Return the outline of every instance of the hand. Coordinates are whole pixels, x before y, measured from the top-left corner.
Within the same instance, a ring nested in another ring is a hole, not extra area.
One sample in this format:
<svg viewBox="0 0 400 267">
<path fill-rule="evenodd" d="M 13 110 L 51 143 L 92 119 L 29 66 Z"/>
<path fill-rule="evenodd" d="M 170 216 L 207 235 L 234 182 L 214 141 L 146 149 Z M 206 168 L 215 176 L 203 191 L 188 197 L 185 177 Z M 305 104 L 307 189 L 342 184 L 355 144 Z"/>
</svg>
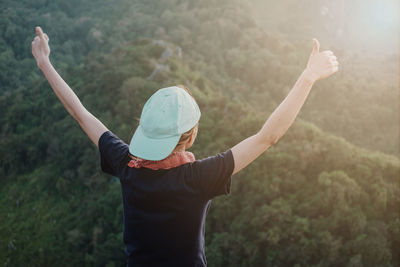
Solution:
<svg viewBox="0 0 400 267">
<path fill-rule="evenodd" d="M 37 35 L 32 42 L 32 53 L 35 58 L 36 61 L 39 68 L 41 68 L 45 63 L 49 62 L 49 58 L 50 50 L 48 43 L 49 39 L 46 33 L 43 33 L 42 29 L 40 27 L 36 27 L 36 33 Z"/>
<path fill-rule="evenodd" d="M 308 61 L 307 66 L 305 70 L 312 80 L 315 81 L 326 78 L 338 71 L 339 64 L 336 57 L 332 51 L 328 50 L 321 52 L 319 52 L 320 45 L 317 39 L 313 39 L 314 45 L 313 49 Z"/>
</svg>

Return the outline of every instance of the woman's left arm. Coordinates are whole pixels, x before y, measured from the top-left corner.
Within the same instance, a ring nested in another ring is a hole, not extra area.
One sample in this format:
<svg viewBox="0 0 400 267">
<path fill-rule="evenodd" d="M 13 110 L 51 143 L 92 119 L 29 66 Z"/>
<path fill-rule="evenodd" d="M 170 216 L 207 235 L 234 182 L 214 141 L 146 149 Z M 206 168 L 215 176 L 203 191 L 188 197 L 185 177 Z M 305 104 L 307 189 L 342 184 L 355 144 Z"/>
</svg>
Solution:
<svg viewBox="0 0 400 267">
<path fill-rule="evenodd" d="M 108 130 L 106 126 L 89 112 L 82 104 L 77 96 L 57 72 L 52 65 L 49 59 L 50 49 L 48 44 L 49 40 L 48 36 L 44 33 L 40 27 L 36 27 L 36 33 L 37 35 L 32 42 L 32 53 L 36 61 L 38 66 L 42 71 L 57 96 L 69 113 L 79 124 L 94 144 L 98 147 L 98 142 L 101 135 Z"/>
</svg>

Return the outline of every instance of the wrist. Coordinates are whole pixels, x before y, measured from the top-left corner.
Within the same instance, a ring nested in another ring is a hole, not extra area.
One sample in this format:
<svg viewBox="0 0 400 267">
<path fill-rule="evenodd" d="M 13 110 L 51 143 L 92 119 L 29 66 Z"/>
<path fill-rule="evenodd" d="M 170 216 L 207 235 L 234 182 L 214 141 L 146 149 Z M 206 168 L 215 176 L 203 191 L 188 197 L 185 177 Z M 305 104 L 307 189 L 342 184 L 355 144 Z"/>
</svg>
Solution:
<svg viewBox="0 0 400 267">
<path fill-rule="evenodd" d="M 308 69 L 305 69 L 302 74 L 303 79 L 308 82 L 312 84 L 314 84 L 317 80 L 316 76 Z"/>
<path fill-rule="evenodd" d="M 46 69 L 50 66 L 51 66 L 51 63 L 49 59 L 48 58 L 42 61 L 38 62 L 38 66 L 43 72 Z"/>
</svg>

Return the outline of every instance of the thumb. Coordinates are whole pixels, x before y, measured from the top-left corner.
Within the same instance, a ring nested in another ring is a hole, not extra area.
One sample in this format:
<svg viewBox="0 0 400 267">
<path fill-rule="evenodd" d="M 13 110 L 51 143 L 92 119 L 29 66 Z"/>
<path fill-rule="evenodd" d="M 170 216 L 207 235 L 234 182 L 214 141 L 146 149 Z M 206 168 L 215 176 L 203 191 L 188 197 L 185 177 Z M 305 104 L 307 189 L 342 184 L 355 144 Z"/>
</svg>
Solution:
<svg viewBox="0 0 400 267">
<path fill-rule="evenodd" d="M 313 45 L 314 43 L 313 49 L 311 54 L 314 55 L 319 53 L 319 51 L 320 45 L 318 40 L 314 38 L 313 39 Z"/>
<path fill-rule="evenodd" d="M 37 34 L 40 38 L 41 39 L 45 40 L 44 39 L 43 32 L 40 26 L 37 26 L 35 29 Z"/>
</svg>

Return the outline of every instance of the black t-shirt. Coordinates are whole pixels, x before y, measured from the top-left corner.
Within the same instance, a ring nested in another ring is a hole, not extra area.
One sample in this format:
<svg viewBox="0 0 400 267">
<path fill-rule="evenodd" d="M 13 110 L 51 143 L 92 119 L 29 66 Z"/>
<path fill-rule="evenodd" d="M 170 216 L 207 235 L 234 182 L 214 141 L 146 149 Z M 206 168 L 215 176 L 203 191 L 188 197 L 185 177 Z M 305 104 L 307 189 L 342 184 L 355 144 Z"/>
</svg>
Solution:
<svg viewBox="0 0 400 267">
<path fill-rule="evenodd" d="M 123 214 L 124 228 L 123 239 L 126 246 L 126 252 L 128 259 L 128 266 L 173 266 L 198 267 L 207 265 L 204 250 L 205 219 L 213 197 L 230 194 L 231 178 L 234 167 L 233 155 L 230 149 L 226 151 L 207 158 L 184 164 L 174 168 L 155 170 L 143 167 L 138 169 L 127 166 L 130 159 L 128 155 L 129 146 L 110 131 L 105 131 L 99 139 L 99 146 L 101 165 L 102 170 L 107 173 L 120 178 L 123 200 Z"/>
</svg>

